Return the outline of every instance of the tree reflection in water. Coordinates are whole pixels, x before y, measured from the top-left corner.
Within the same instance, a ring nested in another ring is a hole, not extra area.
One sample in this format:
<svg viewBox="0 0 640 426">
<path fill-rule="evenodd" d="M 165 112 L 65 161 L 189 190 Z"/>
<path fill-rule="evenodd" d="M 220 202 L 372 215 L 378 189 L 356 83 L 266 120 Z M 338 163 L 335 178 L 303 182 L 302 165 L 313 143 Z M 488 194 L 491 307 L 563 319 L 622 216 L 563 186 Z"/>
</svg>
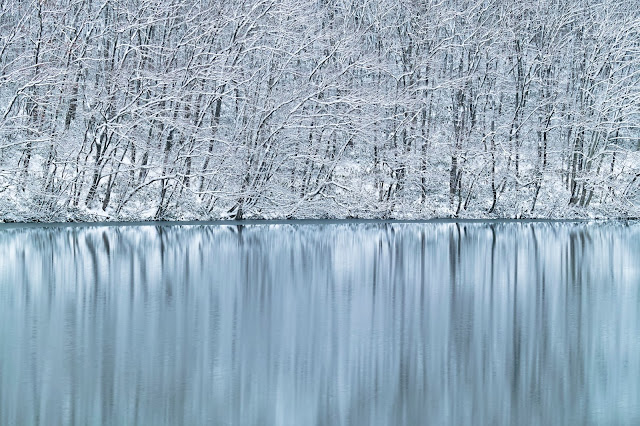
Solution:
<svg viewBox="0 0 640 426">
<path fill-rule="evenodd" d="M 0 424 L 144 424 L 165 425 L 234 424 L 239 425 L 302 424 L 633 424 L 640 421 L 640 226 L 620 224 L 466 222 L 462 223 L 381 223 L 300 225 L 85 227 L 14 228 L 0 230 Z"/>
</svg>

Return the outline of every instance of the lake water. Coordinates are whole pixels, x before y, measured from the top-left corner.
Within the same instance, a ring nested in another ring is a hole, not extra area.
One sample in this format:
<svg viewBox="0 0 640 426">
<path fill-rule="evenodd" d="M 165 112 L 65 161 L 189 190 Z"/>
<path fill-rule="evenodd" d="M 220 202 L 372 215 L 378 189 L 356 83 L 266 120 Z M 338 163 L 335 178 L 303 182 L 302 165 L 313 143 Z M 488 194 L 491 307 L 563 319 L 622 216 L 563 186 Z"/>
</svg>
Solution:
<svg viewBox="0 0 640 426">
<path fill-rule="evenodd" d="M 0 425 L 413 425 L 640 424 L 640 225 L 613 223 L 418 222 L 414 223 L 283 224 L 235 226 L 0 227 Z"/>
</svg>

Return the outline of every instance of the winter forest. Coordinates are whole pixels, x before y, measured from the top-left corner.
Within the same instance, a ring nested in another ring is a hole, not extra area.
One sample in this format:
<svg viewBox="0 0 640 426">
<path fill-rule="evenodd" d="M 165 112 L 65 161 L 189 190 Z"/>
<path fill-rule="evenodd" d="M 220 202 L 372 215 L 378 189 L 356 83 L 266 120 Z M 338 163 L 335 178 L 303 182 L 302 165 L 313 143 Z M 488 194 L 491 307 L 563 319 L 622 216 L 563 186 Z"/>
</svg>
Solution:
<svg viewBox="0 0 640 426">
<path fill-rule="evenodd" d="M 598 217 L 640 217 L 640 3 L 636 0 L 532 0 L 414 0 L 0 0 L 0 220 L 29 221 L 265 218 Z"/>
</svg>

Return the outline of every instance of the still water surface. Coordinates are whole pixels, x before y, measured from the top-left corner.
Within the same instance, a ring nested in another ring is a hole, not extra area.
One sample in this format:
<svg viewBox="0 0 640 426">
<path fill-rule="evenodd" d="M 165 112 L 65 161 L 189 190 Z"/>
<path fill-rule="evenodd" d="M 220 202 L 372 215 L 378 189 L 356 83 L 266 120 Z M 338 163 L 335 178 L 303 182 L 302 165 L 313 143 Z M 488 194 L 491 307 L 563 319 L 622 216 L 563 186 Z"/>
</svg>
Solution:
<svg viewBox="0 0 640 426">
<path fill-rule="evenodd" d="M 640 224 L 481 223 L 379 223 L 302 225 L 54 227 L 0 229 L 0 425 L 413 425 L 640 424 Z"/>
</svg>

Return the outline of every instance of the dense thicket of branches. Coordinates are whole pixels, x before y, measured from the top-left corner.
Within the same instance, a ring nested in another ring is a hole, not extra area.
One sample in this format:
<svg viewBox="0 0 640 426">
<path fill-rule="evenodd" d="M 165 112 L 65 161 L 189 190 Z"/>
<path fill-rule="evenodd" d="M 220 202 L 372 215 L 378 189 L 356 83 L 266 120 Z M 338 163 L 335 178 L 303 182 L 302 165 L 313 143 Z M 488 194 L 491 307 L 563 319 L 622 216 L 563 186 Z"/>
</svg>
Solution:
<svg viewBox="0 0 640 426">
<path fill-rule="evenodd" d="M 542 0 L 529 2 L 458 0 L 422 1 L 394 0 L 201 0 L 0 0 L 0 218 L 19 220 L 53 220 L 98 218 L 359 217 L 504 216 L 640 216 L 640 3 L 634 0 Z"/>
</svg>

